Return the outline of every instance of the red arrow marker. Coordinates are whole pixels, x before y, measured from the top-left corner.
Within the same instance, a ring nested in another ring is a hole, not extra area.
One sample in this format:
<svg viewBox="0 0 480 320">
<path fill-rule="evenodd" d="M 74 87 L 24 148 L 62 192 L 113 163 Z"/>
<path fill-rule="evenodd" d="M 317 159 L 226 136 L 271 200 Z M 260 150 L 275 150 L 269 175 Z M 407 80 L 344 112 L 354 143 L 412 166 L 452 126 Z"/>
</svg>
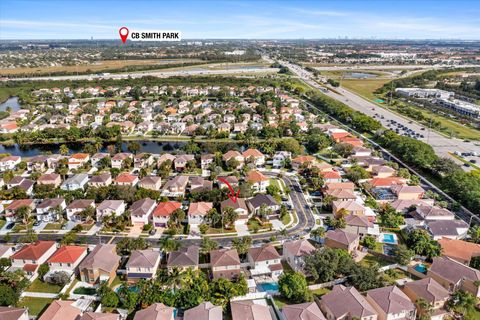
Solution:
<svg viewBox="0 0 480 320">
<path fill-rule="evenodd" d="M 236 203 L 237 199 L 239 195 L 240 189 L 239 189 L 235 192 L 231 185 L 230 185 L 228 181 L 223 178 L 220 177 L 216 179 L 220 180 L 219 181 L 226 184 L 230 191 L 230 192 L 228 195 L 228 197 L 233 201 L 231 202 Z"/>
<path fill-rule="evenodd" d="M 128 37 L 129 33 L 129 29 L 126 27 L 121 27 L 119 30 L 119 32 L 122 42 L 125 43 Z"/>
</svg>

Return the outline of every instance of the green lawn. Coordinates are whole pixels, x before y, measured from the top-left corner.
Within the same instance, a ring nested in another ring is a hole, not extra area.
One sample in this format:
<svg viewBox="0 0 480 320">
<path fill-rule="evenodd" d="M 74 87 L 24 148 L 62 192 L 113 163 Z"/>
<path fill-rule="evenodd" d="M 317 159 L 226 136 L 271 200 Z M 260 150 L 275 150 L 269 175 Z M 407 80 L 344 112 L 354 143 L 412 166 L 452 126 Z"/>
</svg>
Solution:
<svg viewBox="0 0 480 320">
<path fill-rule="evenodd" d="M 18 306 L 21 307 L 27 307 L 28 309 L 29 315 L 33 316 L 37 316 L 54 300 L 52 299 L 46 298 L 24 297 L 23 299 L 19 301 Z"/>
<path fill-rule="evenodd" d="M 289 214 L 285 214 L 282 218 L 281 220 L 282 222 L 285 226 L 289 224 L 291 220 L 291 215 Z"/>
<path fill-rule="evenodd" d="M 317 296 L 321 296 L 330 292 L 331 290 L 327 288 L 319 288 L 321 289 L 312 290 L 312 293 Z"/>
<path fill-rule="evenodd" d="M 368 99 L 374 100 L 378 98 L 372 93 L 376 90 L 381 87 L 386 83 L 392 80 L 390 79 L 346 79 L 342 81 L 342 87 L 357 93 L 362 96 Z"/>
<path fill-rule="evenodd" d="M 287 305 L 291 304 L 288 300 L 280 296 L 274 296 L 273 299 L 275 303 L 279 309 L 283 308 L 286 304 Z"/>
<path fill-rule="evenodd" d="M 48 223 L 43 230 L 61 230 L 61 227 L 62 225 L 58 223 Z"/>
<path fill-rule="evenodd" d="M 39 279 L 35 279 L 32 283 L 26 290 L 26 291 L 30 292 L 34 292 L 55 293 L 59 293 L 63 287 L 62 287 L 58 285 L 51 284 L 44 282 L 40 281 Z"/>
<path fill-rule="evenodd" d="M 362 263 L 367 266 L 371 266 L 376 263 L 379 267 L 382 267 L 388 265 L 393 264 L 393 262 L 380 258 L 371 254 L 367 254 L 362 260 L 361 263 Z"/>
</svg>

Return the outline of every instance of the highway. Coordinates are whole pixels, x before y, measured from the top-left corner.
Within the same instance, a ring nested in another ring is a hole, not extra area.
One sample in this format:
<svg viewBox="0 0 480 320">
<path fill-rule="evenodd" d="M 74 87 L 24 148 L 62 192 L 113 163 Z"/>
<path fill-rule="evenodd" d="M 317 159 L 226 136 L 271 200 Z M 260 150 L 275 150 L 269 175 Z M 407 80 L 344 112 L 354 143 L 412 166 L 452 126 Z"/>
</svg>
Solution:
<svg viewBox="0 0 480 320">
<path fill-rule="evenodd" d="M 317 83 L 314 79 L 313 74 L 298 65 L 292 64 L 286 61 L 279 61 L 279 63 L 286 66 L 299 77 L 311 86 L 320 90 L 326 95 L 349 106 L 353 109 L 375 118 L 380 121 L 383 126 L 387 128 L 389 124 L 388 120 L 393 120 L 398 123 L 402 124 L 418 133 L 423 134 L 425 138 L 418 139 L 432 146 L 437 155 L 450 158 L 460 165 L 464 164 L 449 154 L 456 151 L 463 152 L 476 152 L 480 155 L 480 143 L 466 142 L 460 139 L 447 137 L 433 130 L 426 128 L 421 124 L 404 117 L 387 109 L 379 106 L 352 92 L 341 87 L 333 89 L 339 93 L 336 93 L 331 90 L 324 91 L 325 87 Z M 466 170 L 470 170 L 472 168 L 461 166 Z"/>
<path fill-rule="evenodd" d="M 290 195 L 293 207 L 297 214 L 298 223 L 287 230 L 287 236 L 285 237 L 280 234 L 280 231 L 272 231 L 254 234 L 251 234 L 253 244 L 258 245 L 265 242 L 269 242 L 271 236 L 275 236 L 279 239 L 284 239 L 305 236 L 315 225 L 315 219 L 312 210 L 309 205 L 298 181 L 294 178 L 283 175 L 278 177 L 282 179 L 286 186 L 291 190 Z M 94 235 L 88 236 L 78 235 L 77 242 L 83 239 L 89 244 L 110 243 L 117 243 L 127 236 L 121 235 Z M 239 236 L 216 236 L 211 238 L 219 243 L 220 246 L 226 247 L 231 246 L 231 241 Z M 60 234 L 47 234 L 41 233 L 37 235 L 39 240 L 51 240 L 60 241 L 64 236 Z M 195 239 L 182 237 L 175 237 L 182 242 L 182 246 L 195 245 L 201 245 L 201 239 L 197 238 Z M 25 234 L 18 233 L 10 234 L 12 242 L 16 242 Z M 158 238 L 144 238 L 153 246 L 158 246 Z M 278 174 L 267 171 L 263 171 L 264 174 L 270 177 L 276 177 Z"/>
</svg>

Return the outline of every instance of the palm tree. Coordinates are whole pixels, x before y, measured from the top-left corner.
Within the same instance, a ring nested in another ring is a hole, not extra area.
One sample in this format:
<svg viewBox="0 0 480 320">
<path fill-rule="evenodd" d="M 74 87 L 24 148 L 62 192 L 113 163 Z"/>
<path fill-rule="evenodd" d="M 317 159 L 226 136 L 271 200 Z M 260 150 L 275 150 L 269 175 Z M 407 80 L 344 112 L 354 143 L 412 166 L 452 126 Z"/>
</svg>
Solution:
<svg viewBox="0 0 480 320">
<path fill-rule="evenodd" d="M 318 227 L 310 232 L 311 237 L 313 237 L 315 239 L 319 239 L 324 237 L 325 235 L 325 229 L 322 227 Z"/>
<path fill-rule="evenodd" d="M 161 239 L 160 237 L 159 243 L 160 249 L 165 253 L 170 253 L 179 249 L 180 245 L 181 244 L 177 241 L 169 237 L 162 237 Z"/>
<path fill-rule="evenodd" d="M 476 225 L 469 229 L 468 233 L 471 238 L 473 242 L 478 243 L 480 243 L 480 226 L 478 225 Z"/>
<path fill-rule="evenodd" d="M 422 298 L 418 298 L 416 302 L 417 305 L 420 310 L 419 311 L 421 312 L 422 316 L 425 316 L 429 318 L 433 313 L 433 307 L 431 303 L 426 300 Z"/>
<path fill-rule="evenodd" d="M 17 209 L 17 215 L 21 217 L 22 221 L 25 225 L 28 232 L 29 225 L 31 218 L 31 211 L 30 207 L 26 206 L 22 206 Z"/>
</svg>

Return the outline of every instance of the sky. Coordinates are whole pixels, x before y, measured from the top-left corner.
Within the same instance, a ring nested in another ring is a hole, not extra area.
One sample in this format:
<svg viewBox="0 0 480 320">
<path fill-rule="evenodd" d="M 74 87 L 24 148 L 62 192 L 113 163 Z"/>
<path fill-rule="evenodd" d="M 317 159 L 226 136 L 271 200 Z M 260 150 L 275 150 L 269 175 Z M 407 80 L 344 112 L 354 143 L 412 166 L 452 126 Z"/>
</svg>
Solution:
<svg viewBox="0 0 480 320">
<path fill-rule="evenodd" d="M 69 0 L 0 0 L 0 39 L 94 39 L 119 39 L 118 28 L 125 26 L 132 30 L 181 30 L 183 39 L 303 39 L 343 38 L 394 39 L 455 39 L 480 40 L 480 0 L 441 0 L 431 1 L 427 0 L 407 1 L 387 0 L 285 1 L 208 1 L 194 0 L 169 1 L 79 0 L 75 1 Z"/>
</svg>

